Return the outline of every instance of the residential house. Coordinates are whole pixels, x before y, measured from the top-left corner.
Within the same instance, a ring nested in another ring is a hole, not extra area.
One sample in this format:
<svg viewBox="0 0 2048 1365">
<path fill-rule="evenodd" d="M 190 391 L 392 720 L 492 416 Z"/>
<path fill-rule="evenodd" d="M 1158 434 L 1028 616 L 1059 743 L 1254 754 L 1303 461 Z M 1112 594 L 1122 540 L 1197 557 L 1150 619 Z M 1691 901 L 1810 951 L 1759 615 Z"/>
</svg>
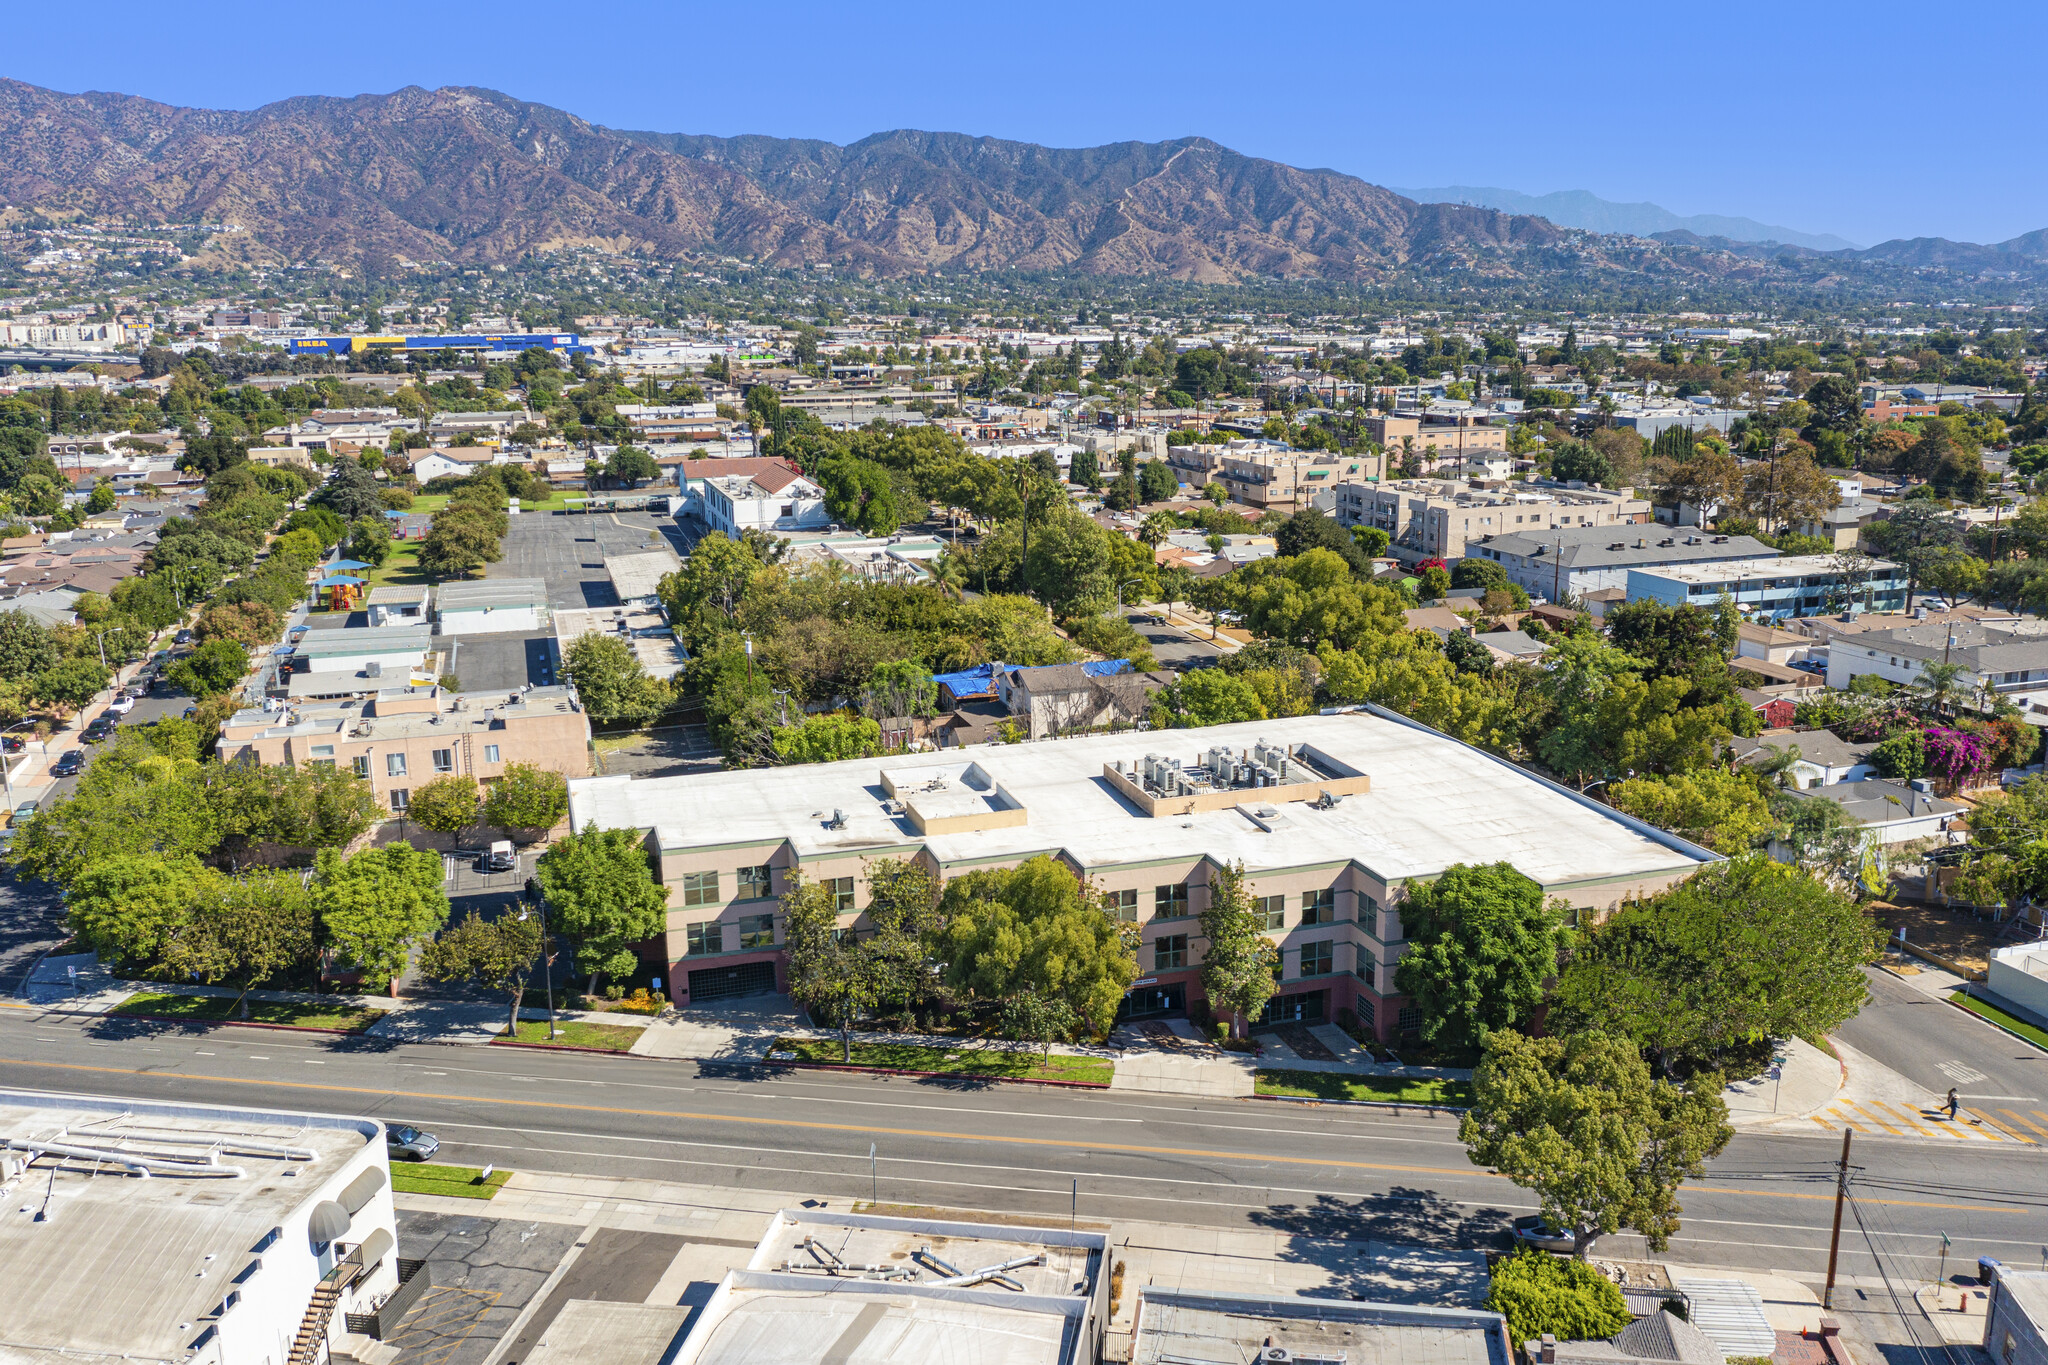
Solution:
<svg viewBox="0 0 2048 1365">
<path fill-rule="evenodd" d="M 1950 663 L 1962 666 L 1954 688 L 1958 700 L 1968 702 L 1975 698 L 2004 697 L 2024 709 L 2048 710 L 2048 620 L 2026 619 L 2003 624 L 1965 620 L 1926 621 L 1833 641 L 1828 647 L 1827 684 L 1834 688 L 1846 688 L 1856 676 L 1874 675 L 1907 687 L 1919 684 L 1929 663 Z"/>
<path fill-rule="evenodd" d="M 1861 839 L 1865 847 L 1882 847 L 1917 839 L 1944 835 L 1959 816 L 1970 809 L 1963 804 L 1934 797 L 1930 781 L 1916 778 L 1907 784 L 1866 775 L 1800 791 L 1799 800 L 1834 800 L 1853 824 L 1859 826 Z M 1772 855 L 1789 862 L 1791 850 L 1779 840 L 1771 845 Z"/>
<path fill-rule="evenodd" d="M 1734 736 L 1728 743 L 1738 765 L 1764 761 L 1776 754 L 1796 751 L 1798 757 L 1790 769 L 1800 789 L 1820 787 L 1877 775 L 1869 759 L 1877 741 L 1846 742 L 1827 729 L 1794 730 L 1788 721 L 1785 725 L 1768 727 L 1753 737 Z M 1791 697 L 1775 697 L 1789 706 L 1794 703 Z"/>
<path fill-rule="evenodd" d="M 466 476 L 497 462 L 497 452 L 492 448 L 480 446 L 467 447 L 421 448 L 408 451 L 405 457 L 409 463 L 412 476 L 423 484 L 435 478 L 454 476 Z"/>
</svg>

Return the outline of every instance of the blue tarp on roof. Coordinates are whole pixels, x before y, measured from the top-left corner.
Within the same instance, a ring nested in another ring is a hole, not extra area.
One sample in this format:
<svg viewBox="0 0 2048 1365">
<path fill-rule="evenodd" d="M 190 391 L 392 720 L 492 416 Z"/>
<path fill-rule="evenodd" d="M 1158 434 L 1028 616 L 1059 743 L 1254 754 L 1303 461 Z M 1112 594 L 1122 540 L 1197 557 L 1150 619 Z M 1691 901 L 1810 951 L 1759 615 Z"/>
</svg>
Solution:
<svg viewBox="0 0 2048 1365">
<path fill-rule="evenodd" d="M 1015 667 L 999 661 L 949 673 L 935 675 L 935 681 L 951 693 L 956 701 L 991 698 L 995 695 L 994 676 L 997 669 L 1008 670 Z M 1084 662 L 1082 668 L 1086 676 L 1108 676 L 1132 671 L 1129 659 L 1114 659 Z M 1028 666 L 1021 669 L 1028 674 L 1037 668 Z"/>
</svg>

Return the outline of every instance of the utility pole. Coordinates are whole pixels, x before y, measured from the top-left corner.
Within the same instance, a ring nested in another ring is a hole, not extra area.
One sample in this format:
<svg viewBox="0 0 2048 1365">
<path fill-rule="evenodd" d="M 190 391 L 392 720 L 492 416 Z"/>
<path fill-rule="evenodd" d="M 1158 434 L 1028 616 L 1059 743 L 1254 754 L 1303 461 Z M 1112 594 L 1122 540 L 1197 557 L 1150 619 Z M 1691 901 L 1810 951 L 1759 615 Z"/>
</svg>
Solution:
<svg viewBox="0 0 2048 1365">
<path fill-rule="evenodd" d="M 1839 1166 L 1827 1271 L 1822 1305 L 1824 1310 L 1832 1310 L 1832 1295 L 1835 1283 L 1843 1211 L 1848 1180 L 1850 1147 L 1854 1129 L 1845 1127 Z"/>
</svg>

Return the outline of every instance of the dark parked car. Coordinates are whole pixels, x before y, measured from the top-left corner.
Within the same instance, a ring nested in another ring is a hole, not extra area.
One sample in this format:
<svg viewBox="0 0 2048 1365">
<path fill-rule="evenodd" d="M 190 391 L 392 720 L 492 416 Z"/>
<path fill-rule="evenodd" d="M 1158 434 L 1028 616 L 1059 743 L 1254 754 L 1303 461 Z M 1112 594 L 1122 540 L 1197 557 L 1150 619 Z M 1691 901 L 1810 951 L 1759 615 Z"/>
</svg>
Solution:
<svg viewBox="0 0 2048 1365">
<path fill-rule="evenodd" d="M 13 811 L 10 820 L 10 827 L 17 828 L 23 825 L 37 813 L 40 803 L 36 800 L 30 800 L 22 803 Z"/>
<path fill-rule="evenodd" d="M 61 754 L 50 770 L 53 776 L 64 777 L 76 774 L 81 771 L 84 765 L 84 755 L 82 750 L 70 749 Z"/>
<path fill-rule="evenodd" d="M 110 738 L 116 733 L 117 723 L 112 717 L 104 716 L 93 721 L 82 734 L 82 741 L 89 744 L 97 744 Z"/>
<path fill-rule="evenodd" d="M 194 638 L 192 631 L 188 629 L 179 631 L 174 641 L 175 645 L 188 645 L 192 643 Z"/>
<path fill-rule="evenodd" d="M 412 1126 L 402 1125 L 386 1125 L 387 1153 L 390 1159 L 421 1162 L 429 1160 L 438 1150 L 438 1140 L 431 1134 Z"/>
<path fill-rule="evenodd" d="M 1512 1235 L 1516 1244 L 1559 1253 L 1570 1254 L 1574 1251 L 1574 1240 L 1571 1233 L 1548 1225 L 1541 1214 L 1516 1218 L 1512 1224 Z"/>
<path fill-rule="evenodd" d="M 9 753 L 21 752 L 25 747 L 25 737 L 18 735 L 0 736 L 0 750 Z"/>
</svg>

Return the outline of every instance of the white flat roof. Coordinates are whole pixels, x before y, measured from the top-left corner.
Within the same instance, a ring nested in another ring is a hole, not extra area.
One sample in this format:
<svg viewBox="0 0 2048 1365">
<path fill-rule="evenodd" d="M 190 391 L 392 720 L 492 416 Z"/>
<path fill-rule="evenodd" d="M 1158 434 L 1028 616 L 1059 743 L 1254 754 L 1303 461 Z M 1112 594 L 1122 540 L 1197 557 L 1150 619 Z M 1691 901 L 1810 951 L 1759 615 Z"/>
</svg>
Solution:
<svg viewBox="0 0 2048 1365">
<path fill-rule="evenodd" d="M 1727 560 L 1710 563 L 1631 568 L 1631 572 L 1687 583 L 1711 583 L 1817 575 L 1840 576 L 1844 567 L 1836 555 L 1805 555 L 1760 559 Z M 1898 569 L 1900 565 L 1888 560 L 1870 559 L 1863 567 L 1872 574 Z"/>
<path fill-rule="evenodd" d="M 0 1139 L 55 1141 L 91 1149 L 113 1149 L 158 1160 L 149 1179 L 125 1174 L 106 1160 L 45 1154 L 9 1189 L 0 1224 L 0 1361 L 56 1360 L 59 1347 L 75 1361 L 131 1355 L 152 1360 L 183 1360 L 204 1319 L 223 1299 L 269 1233 L 310 1200 L 366 1146 L 380 1140 L 380 1125 L 370 1120 L 0 1089 Z M 176 1163 L 206 1163 L 214 1151 L 219 1163 L 203 1172 L 184 1171 Z M 47 1197 L 50 1217 L 35 1220 Z"/>
<path fill-rule="evenodd" d="M 1714 855 L 1429 729 L 1388 713 L 1359 711 L 1186 730 L 1136 732 L 974 749 L 971 755 L 1029 814 L 1023 826 L 923 836 L 887 806 L 877 759 L 643 779 L 620 776 L 570 781 L 572 824 L 654 829 L 663 851 L 788 840 L 802 860 L 888 848 L 928 847 L 942 865 L 1015 860 L 1038 852 L 1063 852 L 1087 869 L 1205 855 L 1256 870 L 1355 861 L 1385 880 L 1432 875 L 1453 864 L 1504 861 L 1546 886 L 1689 870 Z M 1105 765 L 1158 753 L 1189 762 L 1216 744 L 1242 750 L 1258 742 L 1311 746 L 1325 768 L 1369 775 L 1372 789 L 1322 811 L 1304 803 L 1287 804 L 1284 836 L 1268 832 L 1239 808 L 1151 819 L 1115 792 L 1101 774 Z M 949 752 L 888 758 L 891 773 L 958 767 L 964 754 Z M 843 828 L 827 828 L 836 810 L 844 815 Z"/>
</svg>

